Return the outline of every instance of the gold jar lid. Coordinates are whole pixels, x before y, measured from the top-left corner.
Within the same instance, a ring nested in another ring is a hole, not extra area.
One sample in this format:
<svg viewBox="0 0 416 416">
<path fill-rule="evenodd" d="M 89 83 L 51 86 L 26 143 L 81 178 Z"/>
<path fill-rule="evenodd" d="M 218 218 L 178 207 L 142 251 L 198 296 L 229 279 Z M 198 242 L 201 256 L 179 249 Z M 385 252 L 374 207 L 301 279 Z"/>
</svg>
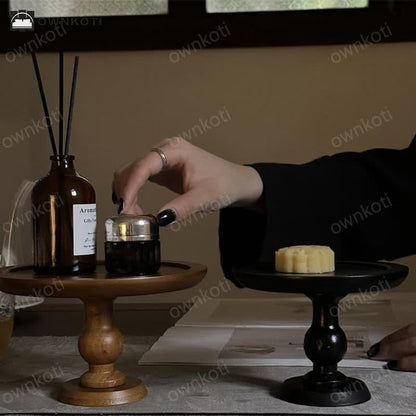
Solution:
<svg viewBox="0 0 416 416">
<path fill-rule="evenodd" d="M 105 223 L 106 237 L 106 241 L 112 242 L 129 241 L 150 241 L 159 239 L 159 226 L 156 217 L 152 215 L 131 215 L 123 214 L 118 216 L 114 216 L 107 219 Z"/>
</svg>

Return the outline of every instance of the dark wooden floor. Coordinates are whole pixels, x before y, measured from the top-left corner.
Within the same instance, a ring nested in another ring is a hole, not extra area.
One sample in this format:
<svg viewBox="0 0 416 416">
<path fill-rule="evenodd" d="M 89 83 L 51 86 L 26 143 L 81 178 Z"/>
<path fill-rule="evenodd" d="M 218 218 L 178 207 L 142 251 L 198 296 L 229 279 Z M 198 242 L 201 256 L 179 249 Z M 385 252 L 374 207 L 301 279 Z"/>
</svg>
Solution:
<svg viewBox="0 0 416 416">
<path fill-rule="evenodd" d="M 55 304 L 51 305 L 46 304 L 16 312 L 13 336 L 39 336 L 44 335 L 67 336 L 79 335 L 84 325 L 84 314 L 82 304 L 64 305 Z M 142 305 L 116 304 L 115 307 L 114 319 L 117 326 L 124 335 L 155 336 L 160 336 L 170 327 L 174 325 L 179 318 L 173 318 L 170 314 L 170 310 L 176 304 L 156 304 Z"/>
</svg>

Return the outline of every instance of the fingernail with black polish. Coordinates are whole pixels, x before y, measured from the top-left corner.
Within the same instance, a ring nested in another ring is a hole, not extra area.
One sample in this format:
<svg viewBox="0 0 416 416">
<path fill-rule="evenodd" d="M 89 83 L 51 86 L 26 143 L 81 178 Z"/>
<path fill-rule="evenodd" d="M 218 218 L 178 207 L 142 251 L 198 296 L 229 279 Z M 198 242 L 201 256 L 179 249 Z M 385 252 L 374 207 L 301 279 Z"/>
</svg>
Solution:
<svg viewBox="0 0 416 416">
<path fill-rule="evenodd" d="M 370 358 L 374 357 L 379 353 L 380 347 L 380 342 L 379 342 L 370 347 L 370 348 L 367 352 L 367 356 Z"/>
<path fill-rule="evenodd" d="M 175 211 L 171 209 L 161 211 L 157 216 L 157 219 L 160 226 L 165 226 L 170 224 L 176 220 L 176 213 Z"/>
<path fill-rule="evenodd" d="M 115 192 L 112 192 L 112 200 L 113 204 L 117 204 L 118 203 L 117 196 Z"/>
<path fill-rule="evenodd" d="M 119 205 L 118 210 L 118 214 L 120 214 L 123 210 L 123 199 L 121 199 L 118 201 Z"/>
<path fill-rule="evenodd" d="M 387 363 L 387 368 L 391 370 L 395 370 L 397 369 L 398 361 L 396 360 L 392 360 Z"/>
</svg>

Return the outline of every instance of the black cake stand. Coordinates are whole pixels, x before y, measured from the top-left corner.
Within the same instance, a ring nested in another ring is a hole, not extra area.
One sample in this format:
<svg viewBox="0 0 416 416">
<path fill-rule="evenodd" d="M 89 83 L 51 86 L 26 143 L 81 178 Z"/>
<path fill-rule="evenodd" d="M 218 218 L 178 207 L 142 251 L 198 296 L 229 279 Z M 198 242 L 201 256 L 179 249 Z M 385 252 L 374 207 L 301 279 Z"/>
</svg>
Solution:
<svg viewBox="0 0 416 416">
<path fill-rule="evenodd" d="M 244 287 L 262 291 L 296 293 L 303 293 L 313 301 L 313 314 L 312 325 L 306 333 L 304 341 L 305 354 L 313 362 L 313 370 L 303 376 L 291 378 L 285 381 L 279 393 L 279 399 L 298 404 L 314 406 L 347 406 L 365 402 L 371 398 L 370 392 L 363 381 L 348 377 L 338 371 L 337 366 L 344 356 L 347 350 L 347 340 L 344 332 L 339 325 L 338 314 L 338 302 L 348 294 L 357 292 L 372 293 L 383 291 L 400 285 L 406 278 L 409 270 L 406 266 L 390 263 L 374 262 L 337 262 L 335 272 L 319 274 L 295 274 L 275 272 L 272 266 L 262 269 L 238 268 L 234 269 L 234 276 Z"/>
</svg>

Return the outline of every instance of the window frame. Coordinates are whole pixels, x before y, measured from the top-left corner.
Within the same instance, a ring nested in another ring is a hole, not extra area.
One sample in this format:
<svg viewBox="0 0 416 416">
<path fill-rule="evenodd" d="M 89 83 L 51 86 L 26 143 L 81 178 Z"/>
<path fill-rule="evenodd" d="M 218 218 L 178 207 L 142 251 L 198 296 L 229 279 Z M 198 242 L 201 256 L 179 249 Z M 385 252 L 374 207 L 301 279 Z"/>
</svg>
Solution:
<svg viewBox="0 0 416 416">
<path fill-rule="evenodd" d="M 320 10 L 222 13 L 206 13 L 205 0 L 169 0 L 169 13 L 164 15 L 122 16 L 100 17 L 100 24 L 88 25 L 67 24 L 63 18 L 65 36 L 58 37 L 53 41 L 38 46 L 37 51 L 60 51 L 149 50 L 167 49 L 179 50 L 185 48 L 194 41 L 214 31 L 221 25 L 226 25 L 230 33 L 214 42 L 203 42 L 203 48 L 218 48 L 320 45 L 354 43 L 376 31 L 383 25 L 388 25 L 392 32 L 391 36 L 382 38 L 380 42 L 397 42 L 416 41 L 416 26 L 414 22 L 416 15 L 416 0 L 370 0 L 368 8 Z M 37 20 L 35 15 L 35 32 L 12 32 L 9 28 L 9 0 L 0 0 L 0 51 L 4 53 L 15 50 L 54 29 L 54 25 L 36 25 Z"/>
</svg>

